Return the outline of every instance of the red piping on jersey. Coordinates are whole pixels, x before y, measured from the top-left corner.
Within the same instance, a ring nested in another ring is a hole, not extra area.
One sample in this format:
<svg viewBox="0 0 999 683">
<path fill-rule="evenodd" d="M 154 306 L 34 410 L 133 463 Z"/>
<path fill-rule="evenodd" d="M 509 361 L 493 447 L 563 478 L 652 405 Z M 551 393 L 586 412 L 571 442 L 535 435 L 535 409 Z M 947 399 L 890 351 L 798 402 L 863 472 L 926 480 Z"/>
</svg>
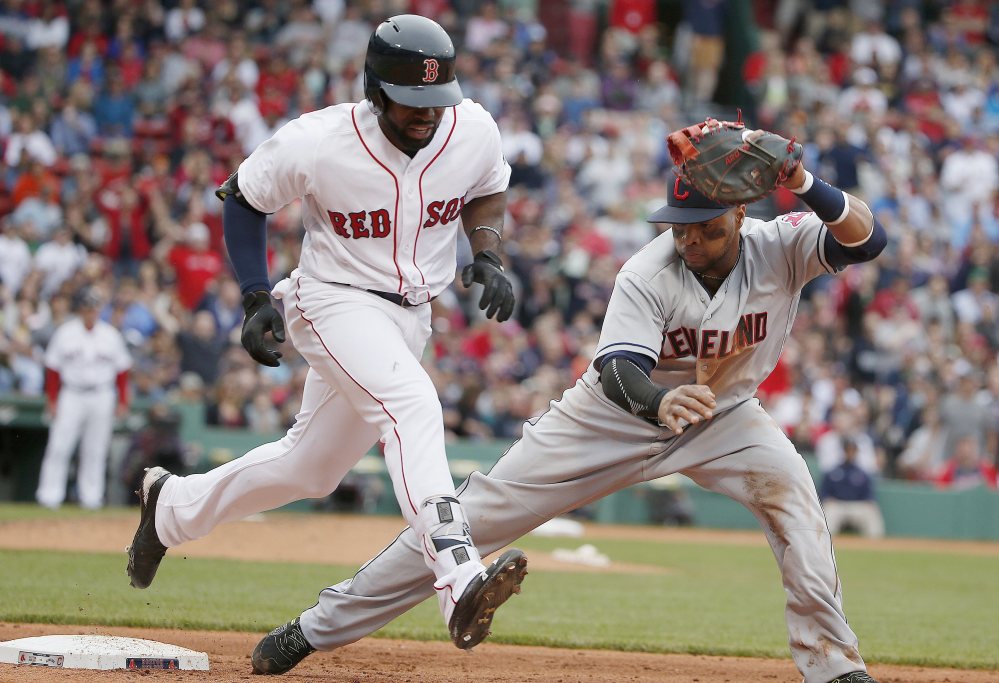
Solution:
<svg viewBox="0 0 999 683">
<path fill-rule="evenodd" d="M 422 233 L 423 213 L 425 205 L 423 197 L 422 179 L 425 173 L 443 152 L 450 140 L 456 127 L 457 117 L 456 106 L 451 107 L 453 115 L 453 122 L 444 144 L 434 157 L 430 161 L 421 172 L 419 178 L 420 216 L 413 252 L 413 264 L 421 275 L 421 280 L 422 284 L 426 285 L 424 274 L 417 264 L 416 259 L 417 246 L 420 234 Z M 431 296 L 428 292 L 428 302 Z"/>
<path fill-rule="evenodd" d="M 364 141 L 356 121 L 356 108 L 360 105 L 355 105 L 351 112 L 352 121 L 359 140 L 364 148 L 375 162 L 385 170 L 392 178 L 395 185 L 396 195 L 395 206 L 393 216 L 393 258 L 399 278 L 399 284 L 396 292 L 402 293 L 403 278 L 399 264 L 397 260 L 397 240 L 399 229 L 398 214 L 400 193 L 398 180 L 394 173 L 383 163 L 376 157 Z"/>
<path fill-rule="evenodd" d="M 406 491 L 408 501 L 414 514 L 419 514 L 413 502 L 409 491 L 405 473 L 402 440 L 398 430 L 398 422 L 381 400 L 376 397 L 362 385 L 346 370 L 329 349 L 316 328 L 314 322 L 307 317 L 301 305 L 300 289 L 301 285 L 301 276 L 296 281 L 296 296 L 297 300 L 296 307 L 305 321 L 309 324 L 320 343 L 326 352 L 333 361 L 347 377 L 379 405 L 393 423 L 393 432 L 399 445 L 399 458 L 400 472 L 402 476 L 403 486 Z"/>
</svg>

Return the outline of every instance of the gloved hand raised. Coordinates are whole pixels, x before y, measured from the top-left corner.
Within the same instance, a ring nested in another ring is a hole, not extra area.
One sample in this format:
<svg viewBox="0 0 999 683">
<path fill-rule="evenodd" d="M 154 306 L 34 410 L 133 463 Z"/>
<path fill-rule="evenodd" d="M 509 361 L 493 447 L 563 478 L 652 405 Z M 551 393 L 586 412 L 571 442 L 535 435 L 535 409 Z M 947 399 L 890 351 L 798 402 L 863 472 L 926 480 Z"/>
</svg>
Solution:
<svg viewBox="0 0 999 683">
<path fill-rule="evenodd" d="M 469 287 L 474 281 L 485 286 L 479 302 L 479 310 L 485 310 L 488 318 L 494 317 L 499 323 L 508 319 L 512 313 L 515 301 L 512 285 L 504 273 L 502 262 L 497 254 L 487 249 L 476 254 L 472 263 L 466 266 L 462 272 L 462 282 L 465 287 Z"/>
<path fill-rule="evenodd" d="M 265 290 L 244 294 L 242 302 L 245 313 L 241 335 L 242 344 L 252 358 L 258 363 L 276 368 L 282 355 L 280 351 L 270 349 L 265 343 L 265 334 L 270 331 L 275 342 L 282 343 L 286 340 L 284 322 L 280 313 L 272 306 L 270 293 Z"/>
</svg>

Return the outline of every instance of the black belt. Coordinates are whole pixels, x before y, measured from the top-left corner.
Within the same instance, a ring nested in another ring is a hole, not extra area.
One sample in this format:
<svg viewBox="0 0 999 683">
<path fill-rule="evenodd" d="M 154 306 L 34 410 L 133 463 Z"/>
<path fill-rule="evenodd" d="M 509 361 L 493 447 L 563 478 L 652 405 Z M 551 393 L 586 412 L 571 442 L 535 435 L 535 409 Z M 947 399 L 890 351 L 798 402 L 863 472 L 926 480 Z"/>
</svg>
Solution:
<svg viewBox="0 0 999 683">
<path fill-rule="evenodd" d="M 86 393 L 111 389 L 112 385 L 103 384 L 87 385 L 83 385 L 63 384 L 62 386 L 68 390 L 82 393 Z"/>
<path fill-rule="evenodd" d="M 394 304 L 398 305 L 405 308 L 421 305 L 410 302 L 403 294 L 366 289 L 366 291 Z"/>
<path fill-rule="evenodd" d="M 404 294 L 354 287 L 362 290 L 377 296 L 396 305 L 406 308 L 418 306 L 433 300 L 437 298 L 436 296 L 429 299 L 429 301 L 415 304 L 409 301 Z M 341 283 L 329 283 L 350 287 L 354 286 Z"/>
</svg>

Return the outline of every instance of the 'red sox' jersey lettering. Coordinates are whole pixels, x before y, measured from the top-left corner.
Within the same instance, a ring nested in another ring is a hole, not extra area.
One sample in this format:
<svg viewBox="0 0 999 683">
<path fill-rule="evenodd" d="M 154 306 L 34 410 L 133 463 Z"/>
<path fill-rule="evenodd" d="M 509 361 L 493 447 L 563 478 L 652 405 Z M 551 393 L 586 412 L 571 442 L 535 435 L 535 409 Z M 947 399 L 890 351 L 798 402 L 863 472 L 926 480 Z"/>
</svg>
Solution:
<svg viewBox="0 0 999 683">
<path fill-rule="evenodd" d="M 431 202 L 427 207 L 426 211 L 428 218 L 423 224 L 422 228 L 431 228 L 438 224 L 445 225 L 459 218 L 465 203 L 465 198 L 461 197 L 448 200 L 440 200 Z"/>
<path fill-rule="evenodd" d="M 345 214 L 339 212 L 329 211 L 328 213 L 334 232 L 341 237 L 349 239 L 372 238 L 383 238 L 389 236 L 391 232 L 391 223 L 388 209 L 379 209 L 371 212 L 362 211 Z"/>
</svg>

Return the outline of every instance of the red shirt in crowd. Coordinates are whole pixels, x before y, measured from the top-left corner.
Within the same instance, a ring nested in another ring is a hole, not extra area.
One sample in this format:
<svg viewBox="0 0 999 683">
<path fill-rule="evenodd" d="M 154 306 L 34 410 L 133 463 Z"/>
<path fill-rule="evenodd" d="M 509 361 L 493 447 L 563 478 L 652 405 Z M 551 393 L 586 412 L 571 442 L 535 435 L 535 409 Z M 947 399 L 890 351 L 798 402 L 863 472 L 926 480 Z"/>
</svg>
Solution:
<svg viewBox="0 0 999 683">
<path fill-rule="evenodd" d="M 183 306 L 189 310 L 194 310 L 198 305 L 203 297 L 207 287 L 219 274 L 223 268 L 223 259 L 219 254 L 209 249 L 196 249 L 184 244 L 179 244 L 171 249 L 168 255 L 168 260 L 176 275 L 176 289 L 179 300 Z"/>
</svg>

